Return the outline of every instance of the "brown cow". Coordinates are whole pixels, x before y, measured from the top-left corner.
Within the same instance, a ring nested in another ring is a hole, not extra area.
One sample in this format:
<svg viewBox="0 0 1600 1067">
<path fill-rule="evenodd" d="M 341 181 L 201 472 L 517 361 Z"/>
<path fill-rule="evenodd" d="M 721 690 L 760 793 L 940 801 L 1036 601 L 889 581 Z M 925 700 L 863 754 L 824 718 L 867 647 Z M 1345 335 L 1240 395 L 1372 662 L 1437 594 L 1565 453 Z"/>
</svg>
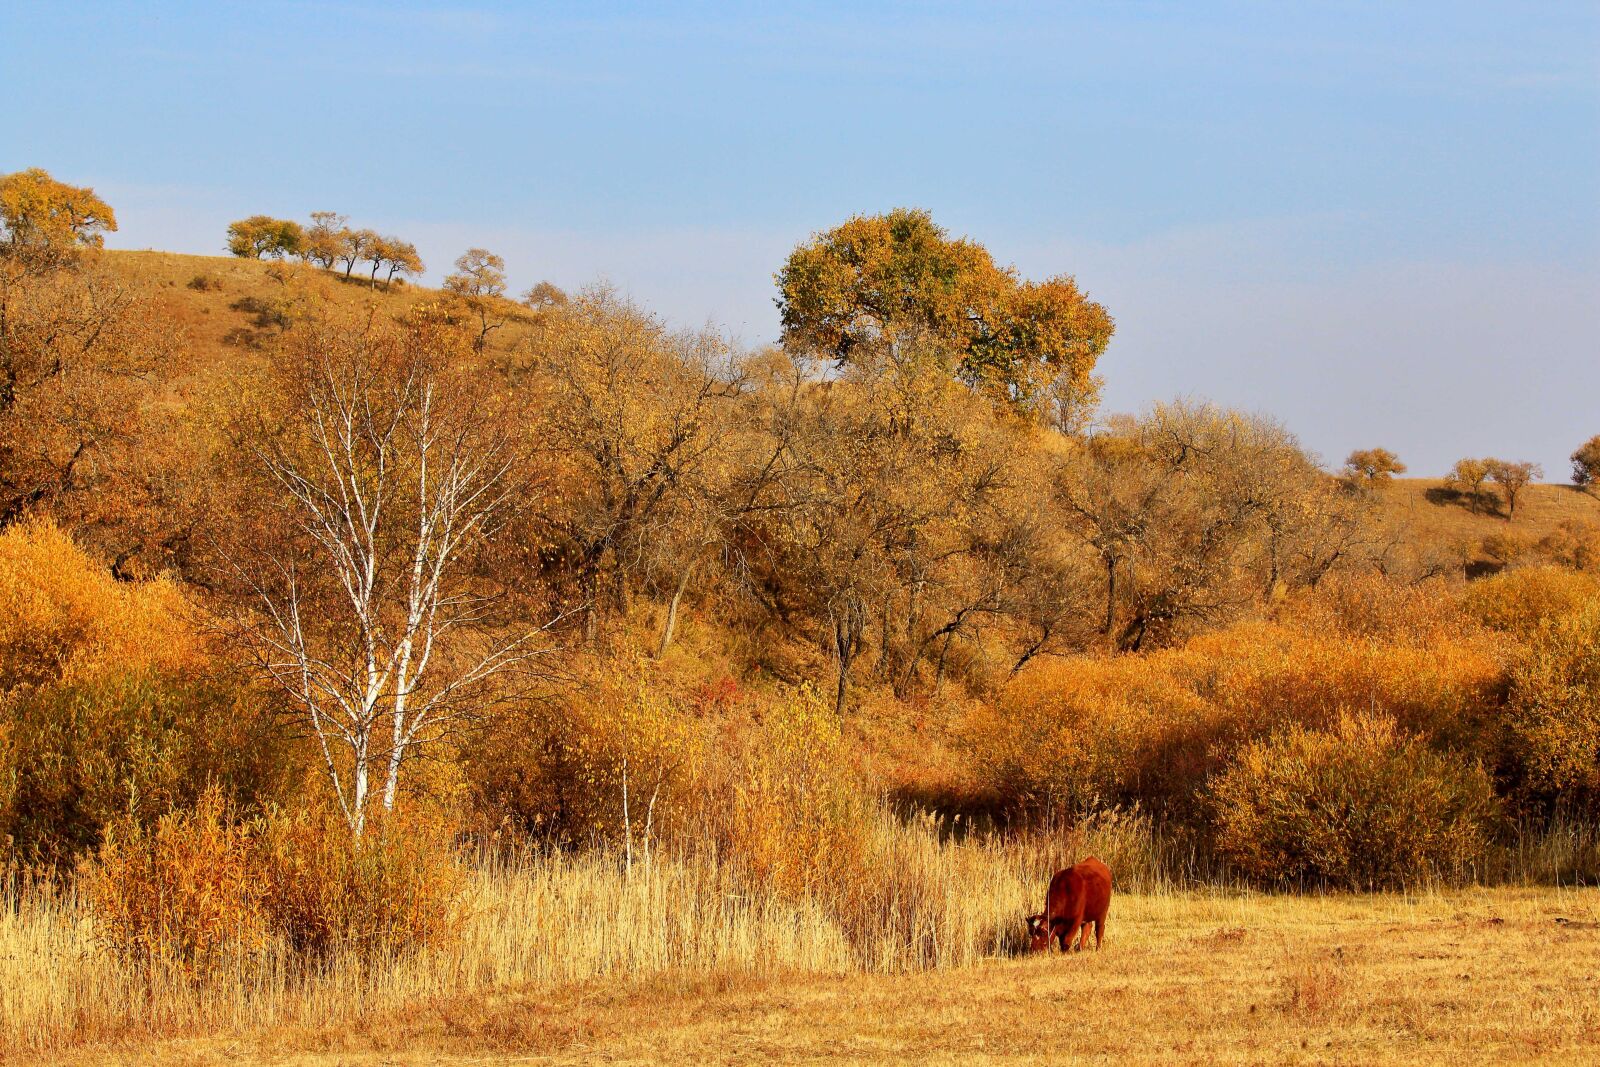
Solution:
<svg viewBox="0 0 1600 1067">
<path fill-rule="evenodd" d="M 1028 916 L 1031 950 L 1045 951 L 1053 940 L 1058 942 L 1062 951 L 1070 951 L 1082 931 L 1080 949 L 1087 947 L 1090 924 L 1094 927 L 1096 950 L 1101 945 L 1111 893 L 1111 874 L 1107 866 L 1094 856 L 1056 873 L 1049 884 L 1045 913 Z"/>
</svg>

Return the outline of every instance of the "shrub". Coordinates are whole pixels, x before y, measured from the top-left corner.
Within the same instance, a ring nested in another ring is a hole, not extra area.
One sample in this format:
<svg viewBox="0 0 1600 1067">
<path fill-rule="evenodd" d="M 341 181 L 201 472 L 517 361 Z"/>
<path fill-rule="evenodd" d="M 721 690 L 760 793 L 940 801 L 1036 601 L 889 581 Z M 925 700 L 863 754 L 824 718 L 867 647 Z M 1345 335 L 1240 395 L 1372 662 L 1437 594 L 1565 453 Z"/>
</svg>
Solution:
<svg viewBox="0 0 1600 1067">
<path fill-rule="evenodd" d="M 630 829 L 639 843 L 648 832 L 669 836 L 691 823 L 701 804 L 697 782 L 704 757 L 702 738 L 688 712 L 642 676 L 616 675 L 600 679 L 585 691 L 567 699 L 524 702 L 508 710 L 466 746 L 465 763 L 474 807 L 493 825 L 520 835 L 535 834 L 566 844 L 603 840 L 621 844 Z"/>
<path fill-rule="evenodd" d="M 106 671 L 145 667 L 190 671 L 205 658 L 202 643 L 189 619 L 192 609 L 170 582 L 121 583 L 92 561 L 67 534 L 46 519 L 20 523 L 0 532 L 0 696 L 19 687 L 82 679 Z"/>
<path fill-rule="evenodd" d="M 712 783 L 704 820 L 720 851 L 743 866 L 756 881 L 796 898 L 815 885 L 842 887 L 861 872 L 873 811 L 852 772 L 837 716 L 828 702 L 810 687 L 801 687 L 766 709 L 759 725 L 719 767 L 719 778 Z"/>
<path fill-rule="evenodd" d="M 169 812 L 148 829 L 135 819 L 120 820 L 111 826 L 96 857 L 84 870 L 81 887 L 95 917 L 97 938 L 109 949 L 144 962 L 172 963 L 188 970 L 199 969 L 236 954 L 260 951 L 267 943 L 268 925 L 262 884 L 250 828 L 235 821 L 221 793 L 211 789 L 191 812 Z"/>
<path fill-rule="evenodd" d="M 1600 600 L 1591 599 L 1582 608 L 1551 621 L 1536 633 L 1526 658 L 1514 669 L 1507 721 L 1513 752 L 1520 764 L 1525 788 L 1549 800 L 1593 804 L 1600 795 Z"/>
<path fill-rule="evenodd" d="M 1208 751 L 1216 725 L 1216 709 L 1171 671 L 1172 653 L 1112 658 L 1073 658 L 1040 663 L 1019 675 L 998 693 L 993 703 L 973 708 L 963 731 L 979 775 L 1003 808 L 1033 817 L 1070 816 L 1129 803 L 1141 803 L 1170 815 L 1206 776 Z"/>
<path fill-rule="evenodd" d="M 342 818 L 331 812 L 274 813 L 259 826 L 256 857 L 263 883 L 262 905 L 271 931 L 297 951 L 321 956 L 336 951 L 353 951 L 361 955 L 439 943 L 456 934 L 460 918 L 455 905 L 464 884 L 464 873 L 452 852 L 448 826 L 427 814 L 399 813 L 371 821 L 361 839 L 353 838 Z"/>
<path fill-rule="evenodd" d="M 1467 614 L 1489 628 L 1526 639 L 1532 636 L 1548 621 L 1572 614 L 1600 596 L 1600 579 L 1560 567 L 1530 567 L 1497 575 L 1471 583 L 1461 601 Z"/>
<path fill-rule="evenodd" d="M 286 796 L 295 771 L 291 743 L 278 729 L 261 693 L 215 671 L 192 677 L 148 670 L 110 674 L 21 692 L 0 721 L 0 835 L 13 855 L 24 862 L 49 866 L 68 862 L 99 844 L 104 826 L 120 816 L 147 827 L 168 810 L 193 806 L 209 784 L 234 804 L 248 807 Z"/>
<path fill-rule="evenodd" d="M 1482 852 L 1493 802 L 1489 779 L 1480 768 L 1429 748 L 1419 739 L 1403 734 L 1390 719 L 1371 715 L 1345 715 L 1327 731 L 1293 726 L 1264 740 L 1249 743 L 1214 781 L 1209 792 L 1216 815 L 1215 844 L 1247 876 L 1264 883 L 1318 883 L 1347 888 L 1376 889 L 1461 870 Z"/>
<path fill-rule="evenodd" d="M 363 957 L 440 942 L 454 934 L 460 917 L 455 906 L 465 880 L 443 824 L 426 816 L 398 815 L 373 820 L 363 838 L 353 838 L 342 819 L 329 813 L 302 811 L 242 819 L 218 790 L 207 790 L 193 810 L 169 812 L 148 829 L 131 817 L 115 821 L 98 853 L 82 867 L 82 882 L 102 943 L 118 953 L 146 961 L 171 962 L 191 971 L 277 946 L 313 957 L 347 951 Z"/>
<path fill-rule="evenodd" d="M 222 281 L 214 274 L 203 272 L 194 275 L 187 284 L 188 289 L 202 292 L 213 291 L 220 291 L 223 287 Z"/>
</svg>

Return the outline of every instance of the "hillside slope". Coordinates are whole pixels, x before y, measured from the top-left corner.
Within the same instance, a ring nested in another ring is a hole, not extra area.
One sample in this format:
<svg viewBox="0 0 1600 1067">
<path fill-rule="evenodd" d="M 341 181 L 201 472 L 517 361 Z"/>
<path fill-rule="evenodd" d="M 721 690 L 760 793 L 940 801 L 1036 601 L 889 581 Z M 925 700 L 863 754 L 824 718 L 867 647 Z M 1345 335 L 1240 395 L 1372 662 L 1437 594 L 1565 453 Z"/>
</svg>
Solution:
<svg viewBox="0 0 1600 1067">
<path fill-rule="evenodd" d="M 1485 565 L 1495 562 L 1483 549 L 1484 540 L 1495 535 L 1507 535 L 1521 543 L 1533 544 L 1558 532 L 1565 523 L 1577 523 L 1600 527 L 1600 498 L 1569 484 L 1535 484 L 1525 490 L 1514 519 L 1507 516 L 1498 492 L 1492 505 L 1481 505 L 1476 513 L 1440 479 L 1398 479 L 1380 492 L 1380 502 L 1390 518 L 1412 541 Z"/>
<path fill-rule="evenodd" d="M 284 270 L 275 263 L 222 256 L 202 256 L 153 251 L 113 251 L 106 253 L 106 264 L 139 290 L 151 295 L 183 335 L 193 368 L 213 381 L 223 380 L 245 352 L 270 335 L 272 329 L 259 321 L 259 310 L 285 293 Z M 1531 485 L 1514 521 L 1499 511 L 1473 511 L 1438 479 L 1398 479 L 1379 493 L 1380 504 L 1404 539 L 1417 547 L 1487 567 L 1495 562 L 1482 548 L 1486 536 L 1511 533 L 1518 541 L 1537 542 L 1570 521 L 1600 525 L 1600 499 L 1566 484 Z M 294 267 L 295 282 L 331 303 L 351 307 L 374 306 L 397 314 L 418 301 L 438 299 L 438 290 L 403 284 L 375 287 L 358 271 L 348 279 L 341 272 Z M 514 320 L 491 336 L 491 346 L 505 349 L 521 337 L 520 324 Z M 504 309 L 514 314 L 517 306 L 507 302 Z M 217 387 L 209 381 L 201 389 Z"/>
</svg>

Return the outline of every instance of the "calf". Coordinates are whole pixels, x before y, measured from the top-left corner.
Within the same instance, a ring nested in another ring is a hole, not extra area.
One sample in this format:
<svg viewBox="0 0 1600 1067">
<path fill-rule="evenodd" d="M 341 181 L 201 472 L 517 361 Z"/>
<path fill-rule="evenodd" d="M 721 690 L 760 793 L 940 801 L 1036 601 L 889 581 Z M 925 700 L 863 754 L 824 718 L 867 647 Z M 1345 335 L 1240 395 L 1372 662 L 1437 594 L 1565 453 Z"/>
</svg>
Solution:
<svg viewBox="0 0 1600 1067">
<path fill-rule="evenodd" d="M 1080 948 L 1087 947 L 1090 924 L 1094 926 L 1095 948 L 1100 948 L 1111 894 L 1111 873 L 1105 864 L 1095 857 L 1090 857 L 1073 866 L 1056 873 L 1049 884 L 1045 912 L 1027 917 L 1031 950 L 1039 951 L 1047 950 L 1052 940 L 1057 940 L 1062 951 L 1069 951 L 1082 933 Z"/>
</svg>

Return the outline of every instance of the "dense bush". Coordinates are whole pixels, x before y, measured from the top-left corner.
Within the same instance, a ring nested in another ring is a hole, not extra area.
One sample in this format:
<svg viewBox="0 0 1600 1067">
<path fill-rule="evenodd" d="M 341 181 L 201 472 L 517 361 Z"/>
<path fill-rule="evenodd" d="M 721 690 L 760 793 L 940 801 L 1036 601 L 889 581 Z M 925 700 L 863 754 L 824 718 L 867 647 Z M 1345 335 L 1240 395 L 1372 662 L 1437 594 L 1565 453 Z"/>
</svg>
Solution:
<svg viewBox="0 0 1600 1067">
<path fill-rule="evenodd" d="M 1466 613 L 1488 627 L 1524 640 L 1534 635 L 1545 623 L 1576 612 L 1600 596 L 1600 577 L 1549 565 L 1509 571 L 1472 583 L 1461 599 Z"/>
<path fill-rule="evenodd" d="M 372 824 L 363 838 L 353 838 L 341 818 L 323 813 L 279 812 L 242 820 L 217 790 L 208 790 L 193 808 L 169 813 L 147 827 L 133 818 L 115 821 L 98 853 L 83 866 L 80 883 L 97 921 L 99 937 L 108 948 L 138 960 L 172 963 L 192 971 L 274 947 L 317 956 L 339 951 L 368 955 L 435 943 L 453 934 L 460 916 L 455 905 L 464 880 L 443 825 L 425 818 L 398 816 Z"/>
<path fill-rule="evenodd" d="M 112 824 L 96 857 L 84 867 L 79 883 L 95 917 L 97 936 L 109 949 L 141 961 L 173 963 L 188 969 L 200 969 L 236 955 L 259 951 L 266 945 L 269 931 L 265 901 L 265 890 L 251 828 L 234 821 L 221 794 L 211 790 L 192 810 L 170 812 L 148 827 L 131 818 Z"/>
<path fill-rule="evenodd" d="M 146 825 L 172 809 L 192 806 L 208 784 L 222 791 L 233 803 L 250 807 L 286 797 L 297 780 L 292 741 L 281 732 L 261 693 L 218 671 L 186 677 L 170 672 L 117 672 L 21 692 L 0 719 L 0 843 L 11 855 L 29 864 L 60 865 L 97 846 L 106 823 L 122 815 Z"/>
<path fill-rule="evenodd" d="M 1527 656 L 1514 671 L 1507 720 L 1514 756 L 1519 760 L 1526 790 L 1549 803 L 1568 802 L 1593 808 L 1600 799 L 1600 599 L 1591 599 L 1584 607 L 1545 624 L 1533 637 Z"/>
<path fill-rule="evenodd" d="M 1330 729 L 1291 728 L 1245 746 L 1211 786 L 1217 848 L 1250 877 L 1266 883 L 1317 883 L 1350 888 L 1388 888 L 1440 874 L 1456 874 L 1483 852 L 1494 799 L 1485 772 L 1400 731 L 1388 717 L 1346 714 Z"/>
<path fill-rule="evenodd" d="M 699 807 L 704 746 L 701 733 L 688 710 L 652 681 L 636 674 L 617 673 L 596 678 L 568 697 L 517 702 L 463 745 L 463 758 L 473 806 L 488 827 L 568 845 L 600 841 L 622 844 L 630 831 L 637 842 L 652 834 L 670 836 L 685 827 Z"/>
</svg>

